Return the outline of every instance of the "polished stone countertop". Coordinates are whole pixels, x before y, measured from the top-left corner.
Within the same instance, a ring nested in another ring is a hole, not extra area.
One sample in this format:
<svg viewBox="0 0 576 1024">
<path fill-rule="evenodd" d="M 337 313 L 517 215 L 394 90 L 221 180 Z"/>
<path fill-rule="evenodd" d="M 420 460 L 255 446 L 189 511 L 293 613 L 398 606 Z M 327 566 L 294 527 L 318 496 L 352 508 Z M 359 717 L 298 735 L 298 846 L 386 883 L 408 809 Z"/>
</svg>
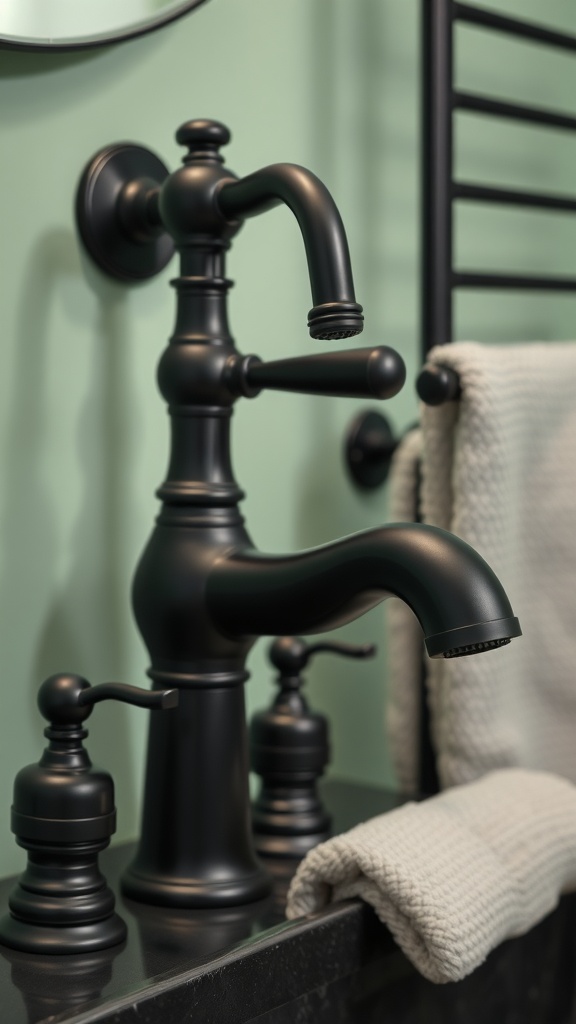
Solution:
<svg viewBox="0 0 576 1024">
<path fill-rule="evenodd" d="M 294 863 L 269 860 L 276 880 L 271 898 L 242 908 L 213 911 L 174 911 L 140 905 L 119 896 L 117 909 L 128 925 L 128 939 L 123 945 L 97 954 L 73 956 L 31 956 L 0 948 L 0 1021 L 5 1024 L 237 1024 L 258 1020 L 259 1024 L 420 1024 L 438 1020 L 445 1024 L 576 1024 L 576 897 L 565 897 L 556 911 L 524 937 L 504 943 L 481 968 L 461 983 L 436 986 L 422 978 L 405 958 L 369 907 L 354 899 L 293 922 L 284 921 L 284 898 Z M 324 798 L 333 815 L 335 833 L 400 804 L 403 799 L 385 790 L 330 780 L 323 785 Z M 101 865 L 112 887 L 117 890 L 118 877 L 133 851 L 133 844 L 120 844 L 102 854 Z M 0 882 L 0 898 L 4 907 L 14 878 Z"/>
</svg>

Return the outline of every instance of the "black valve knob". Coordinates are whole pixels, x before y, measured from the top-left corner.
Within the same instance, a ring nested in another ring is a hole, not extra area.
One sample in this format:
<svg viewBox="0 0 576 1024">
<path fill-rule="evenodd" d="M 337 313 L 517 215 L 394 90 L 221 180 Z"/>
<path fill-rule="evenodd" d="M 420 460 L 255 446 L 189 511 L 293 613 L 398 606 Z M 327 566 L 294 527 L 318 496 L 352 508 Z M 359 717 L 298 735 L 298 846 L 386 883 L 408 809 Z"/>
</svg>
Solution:
<svg viewBox="0 0 576 1024">
<path fill-rule="evenodd" d="M 0 920 L 0 942 L 17 950 L 38 953 L 88 953 L 122 942 L 126 934 L 125 924 L 114 911 L 114 897 L 98 867 L 98 854 L 107 846 L 116 828 L 113 780 L 107 771 L 93 767 L 83 742 L 88 734 L 83 725 L 97 703 L 105 699 L 113 699 L 152 709 L 176 707 L 178 700 L 178 690 L 150 691 L 115 683 L 92 687 L 86 679 L 74 674 L 58 674 L 47 679 L 39 689 L 38 708 L 50 724 L 44 731 L 49 743 L 40 761 L 22 769 L 15 778 L 11 826 L 19 844 L 29 851 L 28 865 L 9 899 L 10 914 Z"/>
<path fill-rule="evenodd" d="M 231 134 L 228 128 L 220 122 L 206 119 L 196 119 L 187 122 L 180 126 L 176 133 L 176 140 L 178 144 L 188 146 L 189 152 L 183 159 L 185 163 L 191 158 L 197 158 L 201 155 L 218 159 L 221 163 L 223 158 L 217 153 L 220 147 L 229 143 L 231 139 Z"/>
<path fill-rule="evenodd" d="M 460 395 L 460 381 L 457 373 L 449 367 L 434 364 L 424 366 L 417 380 L 417 392 L 420 399 L 426 404 L 432 406 L 438 406 L 450 401 L 457 400 Z"/>
<path fill-rule="evenodd" d="M 366 658 L 374 655 L 375 647 L 371 645 L 352 645 L 335 642 L 307 643 L 299 637 L 278 637 L 269 648 L 269 660 L 280 671 L 276 681 L 280 691 L 270 708 L 254 714 L 250 727 L 251 768 L 262 778 L 261 790 L 253 806 L 253 827 L 256 849 L 260 854 L 287 857 L 301 857 L 311 848 L 328 837 L 331 819 L 323 807 L 316 790 L 317 779 L 323 774 L 330 757 L 328 721 L 324 715 L 312 712 L 301 690 L 304 683 L 301 673 L 315 654 L 325 652 L 353 658 Z"/>
</svg>

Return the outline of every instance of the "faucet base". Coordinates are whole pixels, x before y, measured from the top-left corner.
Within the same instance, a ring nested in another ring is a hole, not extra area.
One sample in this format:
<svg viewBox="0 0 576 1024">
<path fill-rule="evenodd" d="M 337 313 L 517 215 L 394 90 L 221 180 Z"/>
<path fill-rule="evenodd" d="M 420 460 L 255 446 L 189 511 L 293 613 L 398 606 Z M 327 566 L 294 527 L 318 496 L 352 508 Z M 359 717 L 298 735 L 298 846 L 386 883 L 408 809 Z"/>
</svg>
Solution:
<svg viewBox="0 0 576 1024">
<path fill-rule="evenodd" d="M 147 772 L 141 834 L 137 853 L 122 878 L 122 892 L 138 902 L 169 907 L 192 908 L 213 908 L 241 905 L 266 897 L 271 889 L 271 881 L 254 853 L 249 806 L 247 737 L 245 724 L 244 687 L 245 671 L 239 666 L 237 671 L 202 676 L 202 682 L 179 688 L 180 701 L 177 714 L 150 716 Z M 152 669 L 155 687 L 172 675 L 164 670 Z"/>
<path fill-rule="evenodd" d="M 272 888 L 272 879 L 262 867 L 249 874 L 222 882 L 208 880 L 175 878 L 167 874 L 147 875 L 140 874 L 137 869 L 129 867 L 123 876 L 121 887 L 123 895 L 138 902 L 161 906 L 188 909 L 238 906 L 254 902 L 268 896 Z"/>
</svg>

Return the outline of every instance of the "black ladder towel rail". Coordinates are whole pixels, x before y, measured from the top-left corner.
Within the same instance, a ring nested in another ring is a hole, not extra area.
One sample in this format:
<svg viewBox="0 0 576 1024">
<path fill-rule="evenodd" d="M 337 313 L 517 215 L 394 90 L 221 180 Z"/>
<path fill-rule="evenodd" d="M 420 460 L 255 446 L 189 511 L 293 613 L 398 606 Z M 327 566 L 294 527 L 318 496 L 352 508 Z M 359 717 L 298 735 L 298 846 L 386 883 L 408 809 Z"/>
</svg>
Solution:
<svg viewBox="0 0 576 1024">
<path fill-rule="evenodd" d="M 576 117 L 549 109 L 501 100 L 454 89 L 454 65 L 455 25 L 460 22 L 576 54 L 576 36 L 453 0 L 422 0 L 423 22 L 422 68 L 423 202 L 421 346 L 424 364 L 428 352 L 434 345 L 453 342 L 453 302 L 455 289 L 474 288 L 576 292 L 576 278 L 571 277 L 470 271 L 456 271 L 453 258 L 453 208 L 455 202 L 475 202 L 576 213 L 576 197 L 518 190 L 454 179 L 454 114 L 461 109 L 481 115 L 570 131 L 576 131 Z M 420 399 L 434 405 L 459 398 L 458 375 L 448 367 L 424 367 L 416 383 Z M 439 789 L 434 750 L 431 740 L 423 668 L 422 677 L 420 740 L 420 788 L 423 793 L 433 793 Z"/>
<path fill-rule="evenodd" d="M 423 0 L 423 207 L 422 284 L 422 352 L 424 359 L 432 346 L 453 341 L 453 292 L 461 288 L 520 289 L 576 292 L 576 277 L 464 271 L 456 271 L 453 262 L 453 204 L 458 201 L 495 203 L 503 205 L 576 212 L 576 197 L 510 189 L 455 180 L 453 170 L 453 120 L 455 111 L 464 110 L 487 116 L 505 118 L 576 132 L 576 117 L 553 110 L 495 99 L 473 93 L 456 90 L 454 84 L 454 29 L 458 22 L 464 23 L 576 54 L 576 36 L 453 0 Z"/>
</svg>

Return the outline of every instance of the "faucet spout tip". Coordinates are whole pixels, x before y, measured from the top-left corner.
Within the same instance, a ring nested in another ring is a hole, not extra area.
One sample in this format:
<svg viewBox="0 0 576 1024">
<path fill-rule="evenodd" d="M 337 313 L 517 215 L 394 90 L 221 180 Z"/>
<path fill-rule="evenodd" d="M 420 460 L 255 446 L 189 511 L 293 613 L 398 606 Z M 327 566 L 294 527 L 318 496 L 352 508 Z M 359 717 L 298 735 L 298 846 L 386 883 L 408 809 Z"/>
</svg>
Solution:
<svg viewBox="0 0 576 1024">
<path fill-rule="evenodd" d="M 471 655 L 502 647 L 510 643 L 511 639 L 523 635 L 518 619 L 512 616 L 504 618 L 491 620 L 450 630 L 426 637 L 425 642 L 428 653 L 431 658 L 453 658 Z"/>
<path fill-rule="evenodd" d="M 308 314 L 308 325 L 310 336 L 315 339 L 324 340 L 338 340 L 352 337 L 362 332 L 364 321 L 362 313 L 362 306 L 354 302 L 329 302 L 313 307 Z"/>
</svg>

